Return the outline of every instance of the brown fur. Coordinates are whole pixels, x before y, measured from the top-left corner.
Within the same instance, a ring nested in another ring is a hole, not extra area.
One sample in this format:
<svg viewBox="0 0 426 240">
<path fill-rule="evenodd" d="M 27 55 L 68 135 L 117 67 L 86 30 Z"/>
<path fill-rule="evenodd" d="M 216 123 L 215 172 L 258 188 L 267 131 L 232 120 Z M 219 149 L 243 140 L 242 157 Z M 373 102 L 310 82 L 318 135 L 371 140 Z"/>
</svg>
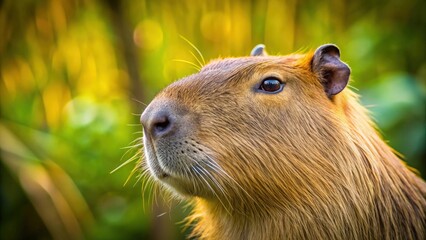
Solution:
<svg viewBox="0 0 426 240">
<path fill-rule="evenodd" d="M 195 225 L 192 235 L 204 239 L 425 239 L 426 199 L 426 184 L 407 168 L 378 134 L 366 111 L 359 103 L 357 95 L 347 88 L 331 98 L 327 97 L 318 75 L 311 68 L 313 52 L 305 54 L 279 57 L 267 56 L 232 58 L 217 60 L 205 66 L 200 72 L 174 83 L 161 92 L 144 112 L 148 112 L 171 103 L 186 120 L 178 136 L 155 141 L 145 133 L 145 150 L 149 167 L 154 176 L 180 195 L 190 199 L 194 205 L 194 211 L 188 220 Z M 280 94 L 265 94 L 254 91 L 252 87 L 266 77 L 271 75 L 279 77 L 287 84 Z M 163 180 L 154 174 L 161 168 L 171 176 Z"/>
</svg>

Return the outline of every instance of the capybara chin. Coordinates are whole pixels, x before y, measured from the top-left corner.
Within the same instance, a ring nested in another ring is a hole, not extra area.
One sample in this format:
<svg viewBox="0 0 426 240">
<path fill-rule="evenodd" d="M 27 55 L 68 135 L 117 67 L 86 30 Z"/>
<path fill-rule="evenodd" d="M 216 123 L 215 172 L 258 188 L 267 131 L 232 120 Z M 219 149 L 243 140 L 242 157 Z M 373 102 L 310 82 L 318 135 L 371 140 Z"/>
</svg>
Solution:
<svg viewBox="0 0 426 240">
<path fill-rule="evenodd" d="M 336 45 L 327 44 L 321 46 L 313 52 L 283 56 L 267 56 L 263 45 L 256 46 L 249 57 L 219 59 L 207 64 L 198 72 L 173 83 L 158 94 L 143 112 L 141 119 L 144 129 L 144 150 L 147 166 L 154 179 L 176 194 L 193 202 L 194 210 L 188 221 L 194 225 L 192 235 L 202 239 L 419 239 L 425 239 L 426 213 L 426 183 L 407 168 L 390 147 L 382 140 L 365 110 L 359 103 L 357 95 L 346 87 L 350 77 L 350 68 L 340 60 L 340 52 Z"/>
</svg>

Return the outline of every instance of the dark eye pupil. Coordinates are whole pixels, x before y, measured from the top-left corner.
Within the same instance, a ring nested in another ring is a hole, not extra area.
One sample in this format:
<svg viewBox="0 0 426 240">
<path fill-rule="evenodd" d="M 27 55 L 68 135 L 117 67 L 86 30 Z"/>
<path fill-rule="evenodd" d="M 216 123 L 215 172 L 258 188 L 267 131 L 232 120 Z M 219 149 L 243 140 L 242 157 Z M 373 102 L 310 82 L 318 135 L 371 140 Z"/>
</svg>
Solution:
<svg viewBox="0 0 426 240">
<path fill-rule="evenodd" d="M 261 89 L 268 92 L 273 92 L 278 91 L 281 87 L 281 82 L 279 80 L 275 79 L 266 79 L 262 82 L 261 87 Z"/>
</svg>

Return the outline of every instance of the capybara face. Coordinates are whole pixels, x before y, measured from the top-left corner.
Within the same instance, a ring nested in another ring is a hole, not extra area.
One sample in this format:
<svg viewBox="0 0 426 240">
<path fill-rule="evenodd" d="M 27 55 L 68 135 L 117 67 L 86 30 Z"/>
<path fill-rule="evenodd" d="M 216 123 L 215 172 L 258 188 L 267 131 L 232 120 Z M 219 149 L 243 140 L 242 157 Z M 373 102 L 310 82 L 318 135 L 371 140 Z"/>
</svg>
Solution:
<svg viewBox="0 0 426 240">
<path fill-rule="evenodd" d="M 186 196 L 196 196 L 219 201 L 224 205 L 241 200 L 248 201 L 274 198 L 276 193 L 290 198 L 295 197 L 299 188 L 303 191 L 316 188 L 323 179 L 313 179 L 312 174 L 315 170 L 320 174 L 336 174 L 337 168 L 332 161 L 326 162 L 316 162 L 317 158 L 322 158 L 330 152 L 329 147 L 336 143 L 322 140 L 334 137 L 333 125 L 338 124 L 338 118 L 332 98 L 346 86 L 349 75 L 349 68 L 338 59 L 338 49 L 335 59 L 330 57 L 333 52 L 323 50 L 323 54 L 291 55 L 282 57 L 256 56 L 216 60 L 207 65 L 199 72 L 175 82 L 163 90 L 149 105 L 141 116 L 141 121 L 144 127 L 144 149 L 148 168 L 155 178 L 181 195 Z M 340 70 L 334 61 L 345 71 L 346 76 L 338 76 Z M 343 85 L 333 78 L 342 77 Z M 332 51 L 336 51 L 331 44 Z"/>
</svg>

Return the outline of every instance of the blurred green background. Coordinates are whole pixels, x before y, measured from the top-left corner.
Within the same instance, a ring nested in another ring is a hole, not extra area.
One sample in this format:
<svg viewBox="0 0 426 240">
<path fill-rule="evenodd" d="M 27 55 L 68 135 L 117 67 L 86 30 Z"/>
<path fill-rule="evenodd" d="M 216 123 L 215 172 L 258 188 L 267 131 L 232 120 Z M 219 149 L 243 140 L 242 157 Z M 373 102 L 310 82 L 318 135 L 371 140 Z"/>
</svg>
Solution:
<svg viewBox="0 0 426 240">
<path fill-rule="evenodd" d="M 314 0 L 260 1 L 187 1 L 43 0 L 2 0 L 0 14 L 0 87 L 1 107 L 0 122 L 1 212 L 0 239 L 182 239 L 185 235 L 179 223 L 190 210 L 184 204 L 173 201 L 168 207 L 160 199 L 156 205 L 142 195 L 141 183 L 136 174 L 123 186 L 135 164 L 135 160 L 112 174 L 110 172 L 137 152 L 137 148 L 124 148 L 138 143 L 141 133 L 139 115 L 157 92 L 171 82 L 195 71 L 191 66 L 174 60 L 178 59 L 194 62 L 193 48 L 179 36 L 184 36 L 200 49 L 206 59 L 219 57 L 247 55 L 255 44 L 265 43 L 270 54 L 286 54 L 300 50 L 314 49 L 323 43 L 334 42 L 341 48 L 342 59 L 352 67 L 352 87 L 362 95 L 362 101 L 369 109 L 389 144 L 406 157 L 408 164 L 426 175 L 425 121 L 426 77 L 426 0 L 358 1 L 318 1 Z"/>
</svg>

